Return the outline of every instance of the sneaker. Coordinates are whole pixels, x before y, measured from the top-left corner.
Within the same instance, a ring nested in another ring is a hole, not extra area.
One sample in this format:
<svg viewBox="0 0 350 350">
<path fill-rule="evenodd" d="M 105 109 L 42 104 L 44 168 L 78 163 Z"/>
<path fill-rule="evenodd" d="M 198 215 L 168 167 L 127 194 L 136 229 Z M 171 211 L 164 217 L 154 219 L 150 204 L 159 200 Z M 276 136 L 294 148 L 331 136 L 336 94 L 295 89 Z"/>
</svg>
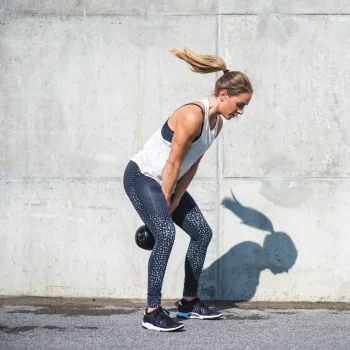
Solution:
<svg viewBox="0 0 350 350">
<path fill-rule="evenodd" d="M 169 316 L 169 311 L 165 309 L 158 305 L 158 308 L 148 313 L 146 308 L 144 312 L 144 316 L 143 320 L 142 327 L 147 329 L 167 332 L 179 330 L 185 326 L 181 323 L 177 322 Z"/>
<path fill-rule="evenodd" d="M 183 299 L 179 301 L 178 306 L 177 316 L 189 319 L 189 318 L 202 319 L 216 319 L 221 317 L 223 313 L 211 310 L 201 302 L 199 298 L 198 297 L 189 302 Z"/>
</svg>

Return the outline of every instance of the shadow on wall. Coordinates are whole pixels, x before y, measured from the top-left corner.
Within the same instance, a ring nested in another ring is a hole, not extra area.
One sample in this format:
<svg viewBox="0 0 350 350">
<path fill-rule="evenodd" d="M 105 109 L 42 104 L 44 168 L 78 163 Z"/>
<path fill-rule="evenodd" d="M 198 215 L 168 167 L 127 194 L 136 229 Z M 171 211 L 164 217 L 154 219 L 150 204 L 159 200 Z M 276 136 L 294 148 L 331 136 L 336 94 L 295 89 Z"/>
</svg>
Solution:
<svg viewBox="0 0 350 350">
<path fill-rule="evenodd" d="M 254 296 L 259 283 L 260 273 L 265 269 L 269 269 L 273 274 L 277 274 L 290 271 L 297 258 L 297 250 L 291 238 L 284 232 L 275 232 L 272 224 L 268 217 L 257 210 L 241 205 L 231 190 L 232 197 L 225 197 L 221 204 L 227 209 L 241 219 L 241 223 L 254 228 L 271 232 L 265 238 L 263 246 L 251 241 L 246 241 L 238 244 L 233 247 L 224 255 L 203 271 L 201 275 L 199 294 L 203 299 L 213 299 L 237 301 L 246 301 L 251 300 Z"/>
</svg>

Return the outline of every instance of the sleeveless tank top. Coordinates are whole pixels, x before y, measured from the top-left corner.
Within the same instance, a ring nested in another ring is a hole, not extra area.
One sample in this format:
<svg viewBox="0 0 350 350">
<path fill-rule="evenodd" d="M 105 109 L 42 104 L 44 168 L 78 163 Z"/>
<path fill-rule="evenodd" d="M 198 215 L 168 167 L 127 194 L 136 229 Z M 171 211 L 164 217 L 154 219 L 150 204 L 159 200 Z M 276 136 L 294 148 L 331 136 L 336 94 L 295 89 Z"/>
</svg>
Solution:
<svg viewBox="0 0 350 350">
<path fill-rule="evenodd" d="M 161 184 L 162 182 L 162 178 L 163 170 L 171 150 L 171 143 L 164 133 L 164 125 L 155 132 L 145 144 L 142 149 L 131 158 L 140 168 L 141 173 L 154 179 Z M 214 128 L 211 131 L 209 121 L 209 100 L 201 100 L 205 107 L 204 110 L 202 130 L 200 136 L 196 138 L 188 150 L 180 166 L 179 174 L 177 180 L 179 180 L 191 167 L 208 149 L 212 144 L 215 139 L 217 133 L 219 117 L 217 120 Z M 168 132 L 172 132 L 169 128 Z"/>
</svg>

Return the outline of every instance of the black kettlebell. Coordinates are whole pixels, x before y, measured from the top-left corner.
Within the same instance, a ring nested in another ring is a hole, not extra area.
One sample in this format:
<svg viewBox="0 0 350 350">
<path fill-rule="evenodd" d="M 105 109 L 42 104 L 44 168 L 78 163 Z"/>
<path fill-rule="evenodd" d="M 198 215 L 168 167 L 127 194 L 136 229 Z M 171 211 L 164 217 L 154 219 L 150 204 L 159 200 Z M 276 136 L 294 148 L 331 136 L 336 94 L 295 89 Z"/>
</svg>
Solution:
<svg viewBox="0 0 350 350">
<path fill-rule="evenodd" d="M 152 233 L 148 228 L 146 225 L 141 225 L 137 230 L 135 234 L 135 240 L 137 245 L 141 248 L 147 250 L 152 250 L 154 246 L 155 242 L 154 237 Z"/>
</svg>

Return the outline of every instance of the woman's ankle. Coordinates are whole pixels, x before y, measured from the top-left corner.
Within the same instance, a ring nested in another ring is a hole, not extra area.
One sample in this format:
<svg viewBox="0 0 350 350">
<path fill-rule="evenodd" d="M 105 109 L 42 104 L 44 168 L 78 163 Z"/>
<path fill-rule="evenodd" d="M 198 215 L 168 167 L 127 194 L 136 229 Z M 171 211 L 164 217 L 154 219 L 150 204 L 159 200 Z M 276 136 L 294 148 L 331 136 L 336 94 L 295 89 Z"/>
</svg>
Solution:
<svg viewBox="0 0 350 350">
<path fill-rule="evenodd" d="M 148 307 L 147 309 L 147 313 L 149 313 L 157 309 L 157 307 Z"/>
<path fill-rule="evenodd" d="M 189 302 L 197 298 L 198 297 L 188 296 L 183 296 L 182 299 Z"/>
</svg>

